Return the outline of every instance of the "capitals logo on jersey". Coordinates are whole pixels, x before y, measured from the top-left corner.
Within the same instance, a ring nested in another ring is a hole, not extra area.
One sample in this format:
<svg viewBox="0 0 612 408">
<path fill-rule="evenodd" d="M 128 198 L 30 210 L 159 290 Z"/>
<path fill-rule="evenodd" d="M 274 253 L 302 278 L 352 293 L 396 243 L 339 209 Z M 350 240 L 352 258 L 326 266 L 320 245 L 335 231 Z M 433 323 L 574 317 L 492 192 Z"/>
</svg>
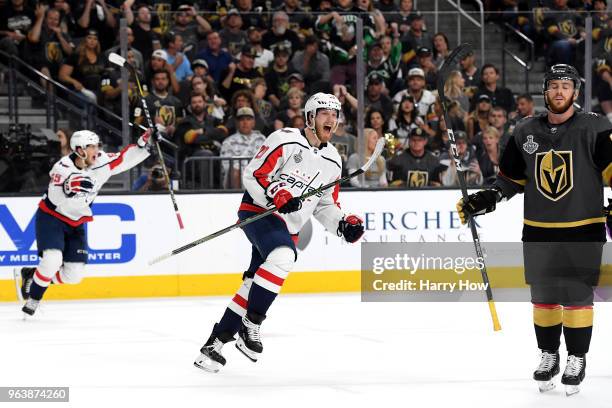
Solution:
<svg viewBox="0 0 612 408">
<path fill-rule="evenodd" d="M 549 150 L 548 152 L 536 153 L 535 177 L 537 188 L 541 194 L 550 200 L 557 201 L 573 189 L 573 170 L 572 151 L 561 151 Z"/>
</svg>

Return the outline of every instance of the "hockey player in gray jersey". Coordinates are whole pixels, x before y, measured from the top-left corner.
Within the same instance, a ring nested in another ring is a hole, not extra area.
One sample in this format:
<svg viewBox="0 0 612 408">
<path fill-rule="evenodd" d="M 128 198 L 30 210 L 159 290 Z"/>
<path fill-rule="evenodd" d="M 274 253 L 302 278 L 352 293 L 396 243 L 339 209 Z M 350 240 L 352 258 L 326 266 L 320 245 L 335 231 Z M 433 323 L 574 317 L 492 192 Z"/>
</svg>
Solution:
<svg viewBox="0 0 612 408">
<path fill-rule="evenodd" d="M 99 150 L 99 136 L 88 130 L 74 132 L 70 141 L 72 153 L 60 159 L 50 170 L 50 182 L 47 190 L 39 204 L 36 214 L 36 238 L 40 262 L 36 268 L 23 268 L 14 272 L 16 281 L 21 277 L 21 287 L 17 295 L 27 301 L 21 310 L 28 315 L 34 314 L 45 292 L 50 284 L 78 284 L 82 278 L 87 260 L 87 245 L 84 224 L 93 220 L 91 206 L 103 185 L 112 176 L 128 170 L 137 165 L 149 156 L 149 146 L 153 138 L 148 130 L 136 143 L 125 147 L 120 153 L 109 153 Z"/>
<path fill-rule="evenodd" d="M 330 94 L 318 93 L 308 99 L 304 109 L 306 129 L 284 128 L 272 133 L 243 172 L 243 183 L 246 189 L 238 213 L 239 220 L 244 220 L 256 214 L 264 212 L 274 204 L 279 212 L 242 227 L 252 246 L 251 264 L 243 276 L 243 283 L 230 303 L 220 321 L 214 326 L 211 334 L 194 363 L 196 367 L 215 373 L 227 362 L 221 353 L 222 346 L 238 335 L 236 347 L 252 361 L 256 361 L 263 350 L 260 332 L 260 327 L 297 258 L 296 242 L 298 233 L 312 215 L 330 232 L 352 243 L 358 241 L 364 232 L 362 221 L 357 215 L 346 215 L 341 209 L 338 199 L 339 185 L 301 201 L 300 195 L 341 178 L 341 158 L 333 145 L 329 142 L 336 127 L 341 106 L 336 97 Z"/>
<path fill-rule="evenodd" d="M 575 394 L 585 376 L 586 358 L 592 335 L 594 288 L 598 283 L 603 244 L 606 240 L 605 224 L 611 221 L 602 210 L 604 183 L 612 186 L 612 127 L 607 119 L 594 114 L 576 112 L 574 106 L 580 87 L 580 79 L 574 67 L 562 63 L 551 67 L 544 77 L 543 90 L 547 113 L 533 117 L 527 117 L 517 124 L 500 162 L 500 172 L 493 188 L 480 191 L 469 196 L 467 202 L 460 200 L 457 206 L 463 223 L 468 216 L 480 215 L 493 211 L 497 203 L 518 193 L 524 193 L 523 251 L 526 282 L 530 285 L 534 327 L 538 345 L 542 352 L 540 364 L 533 375 L 542 392 L 554 388 L 553 377 L 560 372 L 559 361 L 560 336 L 563 332 L 568 355 L 561 382 L 566 385 L 566 394 Z"/>
</svg>

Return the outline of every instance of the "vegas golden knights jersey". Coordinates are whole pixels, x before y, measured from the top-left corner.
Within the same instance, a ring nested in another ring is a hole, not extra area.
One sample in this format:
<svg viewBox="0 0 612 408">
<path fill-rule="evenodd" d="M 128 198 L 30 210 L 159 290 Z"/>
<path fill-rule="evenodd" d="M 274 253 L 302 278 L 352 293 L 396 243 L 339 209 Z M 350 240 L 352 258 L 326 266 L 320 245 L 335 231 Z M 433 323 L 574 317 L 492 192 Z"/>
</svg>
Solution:
<svg viewBox="0 0 612 408">
<path fill-rule="evenodd" d="M 575 239 L 580 231 L 586 232 L 595 240 L 605 240 L 604 218 L 602 209 L 604 183 L 610 185 L 612 177 L 612 126 L 607 118 L 587 113 L 575 113 L 568 121 L 559 125 L 552 125 L 548 123 L 546 114 L 525 118 L 516 127 L 500 162 L 500 173 L 496 183 L 508 198 L 518 192 L 524 192 L 524 223 L 523 240 L 531 240 L 535 235 L 552 237 Z"/>
</svg>

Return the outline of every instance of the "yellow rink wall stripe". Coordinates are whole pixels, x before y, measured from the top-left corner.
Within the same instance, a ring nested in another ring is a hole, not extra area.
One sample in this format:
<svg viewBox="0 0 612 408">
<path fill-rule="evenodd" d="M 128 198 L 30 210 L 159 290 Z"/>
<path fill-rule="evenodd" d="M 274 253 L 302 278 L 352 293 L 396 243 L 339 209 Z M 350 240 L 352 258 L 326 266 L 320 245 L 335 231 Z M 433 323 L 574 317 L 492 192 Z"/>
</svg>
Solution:
<svg viewBox="0 0 612 408">
<path fill-rule="evenodd" d="M 230 274 L 169 275 L 93 277 L 83 279 L 78 285 L 52 285 L 45 295 L 45 300 L 89 299 L 108 298 L 195 296 L 208 296 L 233 295 L 240 286 L 242 273 Z M 325 272 L 292 272 L 283 285 L 282 293 L 358 292 L 360 288 L 360 271 L 327 271 Z M 13 280 L 0 280 L 0 301 L 17 301 Z"/>
</svg>

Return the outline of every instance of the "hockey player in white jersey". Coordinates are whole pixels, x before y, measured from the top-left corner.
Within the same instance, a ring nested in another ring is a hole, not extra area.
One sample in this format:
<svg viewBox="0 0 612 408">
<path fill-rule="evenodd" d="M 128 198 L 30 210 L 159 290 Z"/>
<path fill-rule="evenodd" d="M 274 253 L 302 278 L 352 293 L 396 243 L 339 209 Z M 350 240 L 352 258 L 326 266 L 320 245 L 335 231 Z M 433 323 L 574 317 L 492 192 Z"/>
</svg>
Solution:
<svg viewBox="0 0 612 408">
<path fill-rule="evenodd" d="M 112 176 L 127 170 L 139 164 L 149 156 L 149 149 L 152 139 L 150 131 L 145 132 L 139 139 L 136 145 L 131 144 L 118 153 L 106 153 L 99 149 L 99 136 L 93 132 L 86 129 L 73 133 L 70 142 L 72 153 L 60 159 L 50 170 L 50 182 L 47 190 L 39 204 L 35 220 L 37 246 L 40 259 L 39 265 L 35 268 L 23 268 L 15 273 L 16 281 L 21 274 L 21 290 L 17 293 L 27 301 L 21 310 L 28 315 L 34 314 L 45 292 L 50 284 L 78 284 L 82 278 L 87 260 L 87 245 L 84 224 L 93 220 L 91 206 L 103 185 Z"/>
<path fill-rule="evenodd" d="M 329 143 L 338 122 L 338 116 L 341 106 L 336 97 L 330 94 L 318 93 L 308 99 L 304 109 L 306 129 L 284 128 L 272 133 L 245 169 L 243 175 L 243 183 L 246 189 L 238 213 L 239 219 L 243 220 L 266 210 L 275 204 L 279 212 L 242 227 L 252 246 L 251 264 L 243 276 L 243 283 L 233 298 L 220 321 L 214 325 L 212 333 L 194 363 L 196 367 L 215 373 L 227 362 L 221 353 L 222 346 L 238 335 L 236 347 L 252 361 L 256 361 L 263 350 L 260 332 L 260 326 L 295 262 L 297 257 L 295 243 L 302 227 L 312 215 L 330 232 L 339 236 L 352 243 L 358 241 L 365 231 L 361 219 L 355 215 L 345 215 L 338 201 L 339 185 L 302 201 L 298 196 L 341 178 L 341 158 L 333 145 Z"/>
</svg>

